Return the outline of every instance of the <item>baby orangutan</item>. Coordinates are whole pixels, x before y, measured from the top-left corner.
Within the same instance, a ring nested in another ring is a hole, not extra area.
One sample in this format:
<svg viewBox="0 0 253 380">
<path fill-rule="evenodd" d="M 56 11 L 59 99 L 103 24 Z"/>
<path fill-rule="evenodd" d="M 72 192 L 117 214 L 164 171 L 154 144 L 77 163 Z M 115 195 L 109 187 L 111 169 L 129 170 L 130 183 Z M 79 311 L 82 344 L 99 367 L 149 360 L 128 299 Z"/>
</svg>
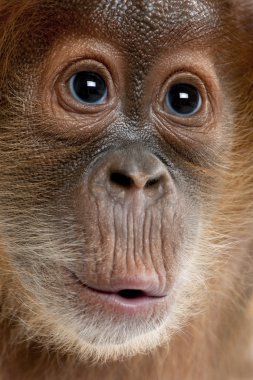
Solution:
<svg viewBox="0 0 253 380">
<path fill-rule="evenodd" d="M 0 380 L 253 380 L 253 375 L 253 17 L 253 0 L 0 0 L 0 297 Z"/>
</svg>

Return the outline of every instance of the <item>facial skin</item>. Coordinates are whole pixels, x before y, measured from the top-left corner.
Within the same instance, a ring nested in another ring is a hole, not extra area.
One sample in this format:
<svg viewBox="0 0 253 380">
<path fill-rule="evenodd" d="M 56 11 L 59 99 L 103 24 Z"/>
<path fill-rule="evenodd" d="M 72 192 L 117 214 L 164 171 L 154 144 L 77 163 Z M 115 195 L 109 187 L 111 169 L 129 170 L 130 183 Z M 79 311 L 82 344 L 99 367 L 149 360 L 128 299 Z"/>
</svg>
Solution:
<svg viewBox="0 0 253 380">
<path fill-rule="evenodd" d="M 223 307 L 230 307 L 231 293 L 236 294 L 238 279 L 243 271 L 245 280 L 240 289 L 242 295 L 232 302 L 241 308 L 250 297 L 251 290 L 244 258 L 249 255 L 249 209 L 252 215 L 251 193 L 247 190 L 248 208 L 242 204 L 243 196 L 235 174 L 233 157 L 240 154 L 235 142 L 240 119 L 241 136 L 247 135 L 250 113 L 238 104 L 239 93 L 248 105 L 252 94 L 249 84 L 250 72 L 247 62 L 251 52 L 245 37 L 250 30 L 239 28 L 240 15 L 248 14 L 250 7 L 236 9 L 232 2 L 204 1 L 52 1 L 24 1 L 19 13 L 13 8 L 13 19 L 7 17 L 12 7 L 0 2 L 0 14 L 8 26 L 13 25 L 12 42 L 2 39 L 5 47 L 1 65 L 5 69 L 1 79 L 1 95 L 0 158 L 2 163 L 0 170 L 0 230 L 3 237 L 1 265 L 3 274 L 0 279 L 3 309 L 3 321 L 10 320 L 21 341 L 39 342 L 43 347 L 83 362 L 90 358 L 94 361 L 118 360 L 152 350 L 163 343 L 176 341 L 179 329 L 184 330 L 188 324 L 199 326 L 203 315 L 206 330 L 211 316 L 223 315 Z M 253 175 L 245 161 L 236 167 L 237 173 L 248 170 L 247 178 Z M 241 231 L 223 221 L 236 218 Z M 218 336 L 221 324 L 212 328 Z M 241 259 L 230 259 L 236 251 Z M 230 190 L 237 187 L 236 197 Z M 241 75 L 249 72 L 246 81 Z"/>
</svg>

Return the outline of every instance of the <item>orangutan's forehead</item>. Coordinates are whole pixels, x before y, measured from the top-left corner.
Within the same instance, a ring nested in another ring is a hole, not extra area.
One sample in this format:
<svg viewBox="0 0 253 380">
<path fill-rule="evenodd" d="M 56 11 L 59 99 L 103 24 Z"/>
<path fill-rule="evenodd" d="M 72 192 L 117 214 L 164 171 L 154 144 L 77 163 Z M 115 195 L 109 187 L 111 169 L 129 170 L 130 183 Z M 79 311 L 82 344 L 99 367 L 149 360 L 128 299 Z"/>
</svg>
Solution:
<svg viewBox="0 0 253 380">
<path fill-rule="evenodd" d="M 99 31 L 106 30 L 106 33 L 111 32 L 112 37 L 120 36 L 128 37 L 128 41 L 144 40 L 147 41 L 166 37 L 173 38 L 184 38 L 190 31 L 192 39 L 200 37 L 215 30 L 219 21 L 218 19 L 216 6 L 214 5 L 215 1 L 201 0 L 100 0 L 60 0 L 59 7 L 62 11 L 69 12 L 73 12 L 81 22 L 82 18 L 85 22 L 93 23 L 95 28 Z"/>
</svg>

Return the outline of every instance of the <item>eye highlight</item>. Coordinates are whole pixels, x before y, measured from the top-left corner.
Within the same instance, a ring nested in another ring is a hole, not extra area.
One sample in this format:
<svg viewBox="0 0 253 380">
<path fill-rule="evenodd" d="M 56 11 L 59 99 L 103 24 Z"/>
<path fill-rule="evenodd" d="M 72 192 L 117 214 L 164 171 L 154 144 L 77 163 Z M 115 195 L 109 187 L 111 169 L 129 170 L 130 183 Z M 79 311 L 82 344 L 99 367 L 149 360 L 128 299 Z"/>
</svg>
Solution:
<svg viewBox="0 0 253 380">
<path fill-rule="evenodd" d="M 108 94 L 108 90 L 105 81 L 98 73 L 90 71 L 80 71 L 72 76 L 69 81 L 69 88 L 70 94 L 74 99 L 82 104 L 89 105 L 99 105 L 104 103 L 106 99 Z"/>
<path fill-rule="evenodd" d="M 173 114 L 183 117 L 187 117 L 195 115 L 200 109 L 202 105 L 202 98 L 198 89 L 194 86 L 190 84 L 184 83 L 178 83 L 171 86 L 167 92 L 165 98 L 165 105 L 168 111 Z"/>
</svg>

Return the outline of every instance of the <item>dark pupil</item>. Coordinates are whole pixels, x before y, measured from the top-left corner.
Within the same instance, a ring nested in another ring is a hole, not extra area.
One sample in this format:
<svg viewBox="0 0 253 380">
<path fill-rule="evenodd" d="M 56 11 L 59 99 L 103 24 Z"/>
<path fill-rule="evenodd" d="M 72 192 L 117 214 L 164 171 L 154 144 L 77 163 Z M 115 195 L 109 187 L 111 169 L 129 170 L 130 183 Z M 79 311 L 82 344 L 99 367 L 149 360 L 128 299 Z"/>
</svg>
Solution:
<svg viewBox="0 0 253 380">
<path fill-rule="evenodd" d="M 198 111 L 200 100 L 200 95 L 198 91 L 194 86 L 187 84 L 177 84 L 173 85 L 168 93 L 168 99 L 169 105 L 173 111 L 179 114 L 184 115 L 189 115 L 193 113 Z"/>
<path fill-rule="evenodd" d="M 79 98 L 82 101 L 86 103 L 97 103 L 101 101 L 105 97 L 107 89 L 105 82 L 101 76 L 96 73 L 92 72 L 85 72 L 80 72 L 75 75 L 73 82 L 73 91 L 75 92 L 75 96 Z"/>
</svg>

